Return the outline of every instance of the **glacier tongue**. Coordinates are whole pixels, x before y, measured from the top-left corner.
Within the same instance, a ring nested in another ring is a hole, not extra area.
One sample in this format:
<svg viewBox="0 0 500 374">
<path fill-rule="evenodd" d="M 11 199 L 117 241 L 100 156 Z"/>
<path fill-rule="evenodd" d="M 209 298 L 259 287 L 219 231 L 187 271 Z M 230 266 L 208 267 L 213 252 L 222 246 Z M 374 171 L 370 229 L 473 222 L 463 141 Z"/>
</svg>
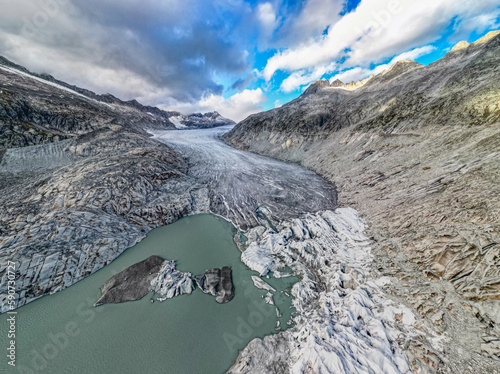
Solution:
<svg viewBox="0 0 500 374">
<path fill-rule="evenodd" d="M 284 163 L 268 158 L 235 149 L 222 142 L 220 137 L 231 128 L 227 126 L 205 130 L 151 131 L 155 139 L 169 145 L 179 151 L 189 162 L 188 175 L 195 178 L 207 187 L 210 200 L 210 211 L 227 219 L 242 230 L 261 225 L 268 219 L 270 224 L 276 220 L 295 217 L 304 212 L 316 212 L 337 207 L 336 191 L 334 186 L 311 171 L 293 164 Z"/>
<path fill-rule="evenodd" d="M 280 367 L 282 372 L 303 373 L 411 373 L 409 362 L 403 350 L 406 341 L 424 339 L 422 328 L 411 310 L 393 301 L 381 289 L 391 278 L 378 276 L 371 268 L 372 256 L 370 250 L 370 242 L 364 234 L 364 225 L 355 210 L 350 208 L 340 208 L 334 211 L 326 211 L 282 222 L 277 233 L 256 228 L 247 236 L 256 238 L 242 254 L 242 261 L 262 275 L 286 264 L 301 280 L 293 286 L 294 306 L 299 314 L 294 318 L 296 326 L 279 334 L 253 340 L 241 353 L 229 373 L 272 372 Z"/>
</svg>

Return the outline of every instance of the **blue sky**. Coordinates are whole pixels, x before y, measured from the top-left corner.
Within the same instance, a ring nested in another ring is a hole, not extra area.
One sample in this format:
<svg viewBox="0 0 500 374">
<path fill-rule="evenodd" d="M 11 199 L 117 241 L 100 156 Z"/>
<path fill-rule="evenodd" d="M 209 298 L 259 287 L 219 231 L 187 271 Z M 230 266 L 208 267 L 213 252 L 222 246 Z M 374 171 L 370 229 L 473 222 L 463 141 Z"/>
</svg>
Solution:
<svg viewBox="0 0 500 374">
<path fill-rule="evenodd" d="M 500 28 L 500 5 L 498 0 L 364 0 L 346 1 L 338 0 L 268 1 L 220 0 L 0 0 L 0 54 L 34 71 L 49 73 L 62 80 L 102 93 L 111 93 L 123 99 L 137 99 L 142 103 L 185 112 L 217 110 L 224 115 L 238 121 L 252 113 L 273 108 L 299 96 L 308 85 L 318 79 L 340 79 L 347 82 L 376 74 L 401 59 L 411 59 L 427 64 L 441 57 L 460 40 L 473 41 L 491 30 Z"/>
</svg>

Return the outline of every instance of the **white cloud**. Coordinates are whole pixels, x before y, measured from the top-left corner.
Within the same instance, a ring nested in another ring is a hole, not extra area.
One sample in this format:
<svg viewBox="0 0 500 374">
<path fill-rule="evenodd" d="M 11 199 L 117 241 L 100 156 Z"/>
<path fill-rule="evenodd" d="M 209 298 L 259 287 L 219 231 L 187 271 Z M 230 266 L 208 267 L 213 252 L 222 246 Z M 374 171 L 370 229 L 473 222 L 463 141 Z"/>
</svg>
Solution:
<svg viewBox="0 0 500 374">
<path fill-rule="evenodd" d="M 378 66 L 370 70 L 370 69 L 359 67 L 347 70 L 335 76 L 332 80 L 339 79 L 346 83 L 366 78 L 371 75 L 375 75 L 387 69 L 392 65 L 401 60 L 412 60 L 429 53 L 436 48 L 428 44 L 427 46 L 417 48 L 404 52 L 393 58 L 389 63 Z M 339 67 L 334 62 L 325 66 L 316 67 L 312 71 L 305 69 L 299 70 L 294 72 L 284 79 L 280 87 L 283 92 L 287 93 L 292 92 L 319 79 L 324 75 L 334 71 Z"/>
<path fill-rule="evenodd" d="M 119 66 L 115 67 L 95 64 L 90 61 L 74 56 L 71 52 L 67 53 L 58 48 L 52 48 L 41 45 L 31 40 L 13 34 L 8 41 L 16 47 L 9 50 L 6 56 L 14 61 L 22 61 L 23 65 L 34 71 L 54 74 L 57 79 L 82 87 L 88 88 L 98 93 L 116 93 L 118 86 L 120 98 L 124 100 L 136 99 L 145 103 L 150 103 L 172 94 L 168 87 L 158 87 L 146 80 L 140 75 L 132 71 Z M 151 75 L 159 74 L 157 69 L 152 68 Z M 50 65 L 50 71 L 46 67 Z"/>
<path fill-rule="evenodd" d="M 264 110 L 262 104 L 266 101 L 266 97 L 261 89 L 259 88 L 253 90 L 246 89 L 226 99 L 223 96 L 211 94 L 204 96 L 198 103 L 172 103 L 169 105 L 162 105 L 163 109 L 170 110 L 176 110 L 186 114 L 197 112 L 201 112 L 218 111 L 220 114 L 237 122 L 241 121 L 250 115 Z"/>
<path fill-rule="evenodd" d="M 280 31 L 281 36 L 279 39 L 280 47 L 291 46 L 310 41 L 310 39 L 322 34 L 326 28 L 336 22 L 340 18 L 340 14 L 345 3 L 341 0 L 307 0 L 304 4 L 300 12 L 295 16 L 289 16 Z"/>
<path fill-rule="evenodd" d="M 422 47 L 413 49 L 409 51 L 405 52 L 404 52 L 393 58 L 389 64 L 391 65 L 396 63 L 396 62 L 404 60 L 414 60 L 420 57 L 428 54 L 437 48 L 431 45 L 427 45 Z"/>
<path fill-rule="evenodd" d="M 266 39 L 270 37 L 276 27 L 277 21 L 276 13 L 274 8 L 272 4 L 268 2 L 262 3 L 258 5 L 257 11 L 257 15 L 260 25 L 262 36 Z"/>
<path fill-rule="evenodd" d="M 344 66 L 345 68 L 377 62 L 405 51 L 436 40 L 453 19 L 457 22 L 467 23 L 467 21 L 491 12 L 498 7 L 498 0 L 466 0 L 459 2 L 452 0 L 421 0 L 417 2 L 410 0 L 362 0 L 354 12 L 347 14 L 338 21 L 330 26 L 327 35 L 318 35 L 313 42 L 279 52 L 269 59 L 263 71 L 264 78 L 269 81 L 277 70 L 292 72 L 305 69 L 311 73 L 319 66 L 326 66 L 330 63 L 345 58 Z M 490 18 L 482 22 L 491 22 Z"/>
<path fill-rule="evenodd" d="M 313 71 L 309 72 L 306 70 L 301 70 L 294 72 L 282 82 L 281 87 L 280 87 L 283 92 L 288 93 L 293 91 L 303 86 L 307 85 L 321 78 L 325 74 L 331 72 L 335 69 L 336 65 L 333 63 L 326 66 L 321 66 L 314 69 Z"/>
<path fill-rule="evenodd" d="M 348 83 L 352 81 L 357 81 L 368 77 L 371 75 L 376 75 L 387 69 L 399 61 L 408 60 L 414 60 L 433 51 L 435 47 L 428 45 L 418 48 L 402 53 L 395 57 L 388 63 L 379 65 L 371 69 L 359 67 L 359 66 L 342 72 L 336 75 L 329 80 L 332 82 L 337 79 L 338 79 L 345 83 Z"/>
<path fill-rule="evenodd" d="M 482 33 L 489 29 L 494 30 L 500 28 L 500 22 L 497 22 L 497 20 L 500 16 L 500 8 L 488 13 L 478 15 L 469 19 L 465 22 L 460 23 L 456 29 L 456 36 L 461 39 L 466 39 L 468 35 L 472 32 Z"/>
</svg>

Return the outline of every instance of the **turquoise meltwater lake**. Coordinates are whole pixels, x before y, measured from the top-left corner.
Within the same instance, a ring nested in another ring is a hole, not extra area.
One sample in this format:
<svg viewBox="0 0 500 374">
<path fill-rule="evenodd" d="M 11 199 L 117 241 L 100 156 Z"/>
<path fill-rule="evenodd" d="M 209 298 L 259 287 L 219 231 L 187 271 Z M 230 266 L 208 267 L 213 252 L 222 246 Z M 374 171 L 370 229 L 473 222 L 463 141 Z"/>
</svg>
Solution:
<svg viewBox="0 0 500 374">
<path fill-rule="evenodd" d="M 232 239 L 237 230 L 228 222 L 209 213 L 184 218 L 172 224 L 152 230 L 145 239 L 125 252 L 109 265 L 89 277 L 58 293 L 43 297 L 18 309 L 16 317 L 16 368 L 7 365 L 8 327 L 7 314 L 0 315 L 0 341 L 3 354 L 0 363 L 0 372 L 13 373 L 87 374 L 165 373 L 208 374 L 225 372 L 235 360 L 239 350 L 243 349 L 253 338 L 275 333 L 277 317 L 275 306 L 267 305 L 262 298 L 266 291 L 255 288 L 250 277 L 257 274 L 240 262 L 240 253 Z M 204 294 L 198 288 L 190 295 L 183 295 L 161 302 L 151 303 L 152 293 L 138 301 L 92 307 L 100 295 L 100 287 L 113 275 L 133 264 L 143 260 L 152 255 L 176 261 L 177 269 L 194 275 L 214 267 L 231 266 L 235 293 L 234 299 L 226 304 L 218 304 L 213 296 Z M 282 329 L 286 328 L 291 315 L 291 297 L 284 295 L 298 279 L 290 277 L 278 279 L 263 279 L 277 289 L 274 300 L 282 315 L 279 319 Z"/>
</svg>

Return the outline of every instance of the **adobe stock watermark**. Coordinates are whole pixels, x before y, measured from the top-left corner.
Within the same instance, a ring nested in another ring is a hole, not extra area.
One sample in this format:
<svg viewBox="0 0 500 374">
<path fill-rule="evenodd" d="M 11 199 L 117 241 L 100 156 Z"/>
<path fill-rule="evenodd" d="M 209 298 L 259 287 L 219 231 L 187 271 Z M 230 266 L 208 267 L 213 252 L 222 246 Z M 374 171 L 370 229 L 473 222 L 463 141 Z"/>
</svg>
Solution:
<svg viewBox="0 0 500 374">
<path fill-rule="evenodd" d="M 23 36 L 31 39 L 35 37 L 40 31 L 43 28 L 49 23 L 51 18 L 55 17 L 59 12 L 61 8 L 69 3 L 69 0 L 38 0 L 37 3 L 40 9 L 34 13 L 31 17 L 23 17 L 23 26 L 21 31 Z"/>
<path fill-rule="evenodd" d="M 15 286 L 16 278 L 16 266 L 14 262 L 8 260 L 6 272 L 7 286 L 7 296 L 8 316 L 7 320 L 8 326 L 7 335 L 8 341 L 7 353 L 8 365 L 15 367 L 16 365 L 16 323 L 17 313 L 18 312 L 14 311 L 16 304 L 16 290 Z"/>
<path fill-rule="evenodd" d="M 364 29 L 356 28 L 356 35 L 363 35 L 369 37 L 375 37 L 379 35 L 383 28 L 387 27 L 395 15 L 399 15 L 403 11 L 403 7 L 400 0 L 392 0 L 388 3 L 386 8 L 379 9 L 371 12 L 372 19 L 363 26 Z"/>
<path fill-rule="evenodd" d="M 84 302 L 80 303 L 75 310 L 75 314 L 80 319 L 67 322 L 56 331 L 52 331 L 48 333 L 45 342 L 41 343 L 39 347 L 30 351 L 28 359 L 23 360 L 24 364 L 17 367 L 19 373 L 24 374 L 35 374 L 43 371 L 48 367 L 49 363 L 57 358 L 60 354 L 64 352 L 69 345 L 86 327 L 89 324 L 96 318 L 97 313 L 103 310 L 93 307 L 95 300 L 89 298 Z"/>
<path fill-rule="evenodd" d="M 21 374 L 34 374 L 44 372 L 51 362 L 55 360 L 59 355 L 64 353 L 72 341 L 76 341 L 76 339 L 92 322 L 103 309 L 94 307 L 95 299 L 90 297 L 78 304 L 74 311 L 74 318 L 64 323 L 61 320 L 60 327 L 49 332 L 46 336 L 44 341 L 41 341 L 38 347 L 26 353 L 26 356 L 21 357 L 19 361 L 19 365 L 16 365 L 17 372 Z M 116 274 L 116 271 L 108 271 L 110 277 Z"/>
<path fill-rule="evenodd" d="M 254 335 L 254 330 L 260 327 L 267 320 L 273 316 L 276 316 L 276 307 L 270 304 L 259 302 L 258 300 L 254 300 L 248 307 L 250 315 L 245 319 L 240 316 L 236 317 L 237 325 L 234 333 L 225 332 L 223 335 L 223 339 L 227 347 L 230 352 L 236 352 L 240 347 L 244 346 L 248 338 Z M 246 296 L 251 292 L 251 287 L 244 291 Z"/>
</svg>

